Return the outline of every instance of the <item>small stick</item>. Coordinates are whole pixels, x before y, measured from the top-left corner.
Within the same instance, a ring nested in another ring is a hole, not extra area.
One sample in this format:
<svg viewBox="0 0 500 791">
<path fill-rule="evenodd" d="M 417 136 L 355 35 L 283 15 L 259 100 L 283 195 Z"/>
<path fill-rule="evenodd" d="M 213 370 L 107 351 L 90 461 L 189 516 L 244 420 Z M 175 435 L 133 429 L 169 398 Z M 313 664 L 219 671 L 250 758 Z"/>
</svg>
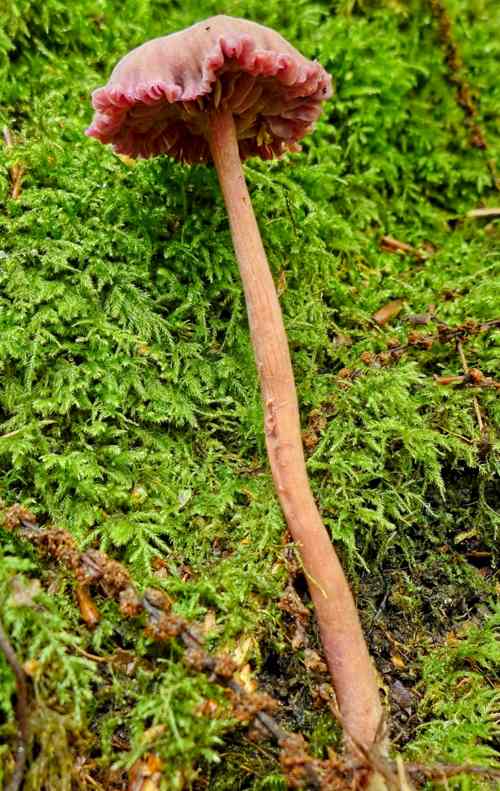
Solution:
<svg viewBox="0 0 500 791">
<path fill-rule="evenodd" d="M 441 376 L 434 375 L 434 381 L 439 384 L 444 385 L 448 385 L 462 383 L 465 378 L 463 375 L 459 375 Z"/>
<path fill-rule="evenodd" d="M 473 399 L 473 403 L 476 416 L 477 419 L 480 432 L 482 435 L 484 432 L 484 425 L 481 414 L 478 402 L 476 396 L 474 396 Z"/>
<path fill-rule="evenodd" d="M 9 129 L 5 126 L 3 129 L 3 134 L 4 140 L 6 147 L 11 148 L 13 147 L 13 143 L 12 136 Z"/>
<path fill-rule="evenodd" d="M 18 429 L 11 431 L 4 434 L 0 435 L 0 440 L 3 439 L 9 438 L 18 434 L 23 430 L 21 429 Z"/>
<path fill-rule="evenodd" d="M 405 765 L 405 769 L 407 773 L 414 775 L 422 774 L 429 778 L 450 778 L 460 774 L 479 775 L 486 778 L 500 779 L 500 770 L 476 765 L 471 765 L 465 764 L 461 765 L 447 764 L 436 764 L 432 766 L 416 763 L 410 763 Z"/>
<path fill-rule="evenodd" d="M 388 235 L 385 235 L 380 238 L 380 245 L 382 250 L 386 252 L 408 254 L 413 256 L 417 259 L 421 261 L 425 260 L 428 256 L 425 252 L 407 243 L 403 242 Z"/>
<path fill-rule="evenodd" d="M 469 369 L 467 361 L 464 354 L 463 347 L 461 341 L 457 341 L 457 350 L 459 354 L 464 371 L 465 375 L 469 373 Z"/>
<path fill-rule="evenodd" d="M 437 384 L 446 385 L 452 385 L 459 384 L 476 388 L 487 388 L 500 389 L 500 382 L 494 380 L 483 376 L 479 377 L 480 372 L 476 369 L 474 369 L 467 374 L 461 375 L 440 376 L 434 375 L 434 380 Z M 473 371 L 476 371 L 476 377 L 473 379 Z"/>
<path fill-rule="evenodd" d="M 500 326 L 500 319 L 494 319 L 489 321 L 481 323 L 480 325 L 480 329 L 483 330 L 488 329 L 492 327 Z"/>
<path fill-rule="evenodd" d="M 471 210 L 466 213 L 466 217 L 471 218 L 493 218 L 500 217 L 500 207 L 487 207 L 485 208 L 480 208 Z"/>
<path fill-rule="evenodd" d="M 481 414 L 478 402 L 476 397 L 474 394 L 473 399 L 473 405 L 481 436 L 484 434 L 484 425 Z M 457 343 L 457 348 L 465 375 L 469 375 L 469 367 L 464 353 L 462 344 L 460 340 Z"/>
<path fill-rule="evenodd" d="M 110 655 L 100 656 L 90 653 L 83 649 L 79 646 L 75 645 L 73 648 L 80 654 L 86 658 L 96 663 L 108 664 L 115 659 L 115 655 Z"/>
<path fill-rule="evenodd" d="M 28 734 L 28 722 L 29 718 L 28 707 L 28 698 L 26 678 L 24 671 L 20 664 L 1 623 L 0 624 L 0 649 L 4 653 L 6 660 L 14 674 L 16 680 L 17 698 L 15 710 L 18 727 L 18 739 L 14 772 L 9 784 L 6 786 L 5 791 L 17 791 L 20 789 L 24 774 L 27 756 Z"/>
<path fill-rule="evenodd" d="M 25 173 L 25 169 L 23 165 L 19 163 L 14 163 L 10 169 L 10 175 L 12 184 L 11 189 L 11 196 L 14 200 L 18 199 L 21 193 L 21 187 L 22 179 Z M 12 136 L 8 128 L 4 126 L 3 133 L 4 141 L 7 148 L 14 149 L 14 144 Z"/>
</svg>

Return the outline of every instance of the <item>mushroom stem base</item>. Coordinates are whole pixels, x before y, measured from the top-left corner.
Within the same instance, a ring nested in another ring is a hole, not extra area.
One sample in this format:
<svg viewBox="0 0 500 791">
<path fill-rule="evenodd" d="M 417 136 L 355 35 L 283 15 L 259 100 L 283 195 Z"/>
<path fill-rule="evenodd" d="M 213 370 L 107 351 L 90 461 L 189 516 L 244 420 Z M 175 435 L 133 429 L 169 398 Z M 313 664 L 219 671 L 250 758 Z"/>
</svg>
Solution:
<svg viewBox="0 0 500 791">
<path fill-rule="evenodd" d="M 376 676 L 363 635 L 352 593 L 313 498 L 307 475 L 303 450 L 298 405 L 289 349 L 279 302 L 248 192 L 240 159 L 234 120 L 230 111 L 221 111 L 210 115 L 210 147 L 229 217 L 232 238 L 244 288 L 252 340 L 261 388 L 264 410 L 266 443 L 275 487 L 291 534 L 300 552 L 316 614 L 326 658 L 336 693 L 348 746 L 355 752 L 356 742 L 368 750 L 380 737 L 380 726 L 383 715 Z"/>
</svg>

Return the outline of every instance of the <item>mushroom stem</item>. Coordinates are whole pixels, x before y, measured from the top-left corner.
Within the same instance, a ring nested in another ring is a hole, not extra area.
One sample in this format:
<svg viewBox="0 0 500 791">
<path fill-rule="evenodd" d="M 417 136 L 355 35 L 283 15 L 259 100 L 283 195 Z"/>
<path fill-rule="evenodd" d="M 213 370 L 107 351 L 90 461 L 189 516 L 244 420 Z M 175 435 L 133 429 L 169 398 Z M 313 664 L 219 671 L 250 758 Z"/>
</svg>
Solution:
<svg viewBox="0 0 500 791">
<path fill-rule="evenodd" d="M 348 744 L 352 751 L 358 743 L 368 750 L 379 737 L 382 712 L 376 676 L 362 631 L 352 593 L 313 498 L 307 475 L 302 443 L 298 404 L 288 344 L 279 302 L 245 181 L 233 117 L 230 111 L 220 111 L 210 115 L 210 148 L 227 209 L 233 242 L 243 284 L 253 345 L 263 398 L 266 442 L 274 483 L 291 534 L 300 552 L 320 631 L 323 646 L 336 693 Z"/>
</svg>

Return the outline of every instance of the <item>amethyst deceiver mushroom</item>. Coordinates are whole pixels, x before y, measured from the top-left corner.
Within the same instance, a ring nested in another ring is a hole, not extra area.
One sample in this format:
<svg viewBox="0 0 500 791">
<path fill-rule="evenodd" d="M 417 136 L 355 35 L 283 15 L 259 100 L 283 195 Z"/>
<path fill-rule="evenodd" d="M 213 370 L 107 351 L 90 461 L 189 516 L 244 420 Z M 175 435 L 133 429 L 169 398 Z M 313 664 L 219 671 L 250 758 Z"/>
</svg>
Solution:
<svg viewBox="0 0 500 791">
<path fill-rule="evenodd" d="M 382 713 L 376 677 L 363 636 L 352 594 L 313 498 L 306 473 L 295 384 L 281 310 L 245 182 L 241 161 L 255 155 L 268 159 L 299 148 L 296 142 L 310 131 L 321 112 L 322 103 L 331 96 L 331 79 L 319 63 L 307 60 L 275 31 L 250 21 L 221 15 L 212 17 L 185 30 L 147 42 L 124 57 L 114 69 L 107 85 L 93 92 L 94 119 L 86 134 L 113 145 L 116 152 L 138 158 L 166 154 L 186 163 L 214 162 L 228 213 L 233 242 L 243 284 L 252 339 L 264 405 L 266 443 L 275 487 L 291 533 L 300 551 L 349 746 L 369 748 L 377 739 Z"/>
</svg>

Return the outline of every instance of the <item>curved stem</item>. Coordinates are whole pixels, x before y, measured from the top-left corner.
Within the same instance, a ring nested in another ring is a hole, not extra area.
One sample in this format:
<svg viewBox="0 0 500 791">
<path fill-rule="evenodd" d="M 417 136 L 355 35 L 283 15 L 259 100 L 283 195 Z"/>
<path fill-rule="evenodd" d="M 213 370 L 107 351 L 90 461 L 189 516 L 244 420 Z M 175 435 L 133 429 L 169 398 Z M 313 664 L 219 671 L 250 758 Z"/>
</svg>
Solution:
<svg viewBox="0 0 500 791">
<path fill-rule="evenodd" d="M 364 747 L 369 748 L 376 739 L 382 715 L 376 677 L 362 632 L 353 597 L 339 561 L 312 496 L 307 475 L 303 451 L 297 398 L 289 350 L 280 306 L 246 185 L 240 158 L 233 116 L 229 111 L 221 111 L 210 116 L 210 148 L 228 212 L 233 242 L 243 284 L 253 345 L 260 382 L 264 407 L 266 443 L 275 487 L 292 536 L 299 549 L 314 606 L 329 670 L 334 684 L 346 735 Z"/>
</svg>

